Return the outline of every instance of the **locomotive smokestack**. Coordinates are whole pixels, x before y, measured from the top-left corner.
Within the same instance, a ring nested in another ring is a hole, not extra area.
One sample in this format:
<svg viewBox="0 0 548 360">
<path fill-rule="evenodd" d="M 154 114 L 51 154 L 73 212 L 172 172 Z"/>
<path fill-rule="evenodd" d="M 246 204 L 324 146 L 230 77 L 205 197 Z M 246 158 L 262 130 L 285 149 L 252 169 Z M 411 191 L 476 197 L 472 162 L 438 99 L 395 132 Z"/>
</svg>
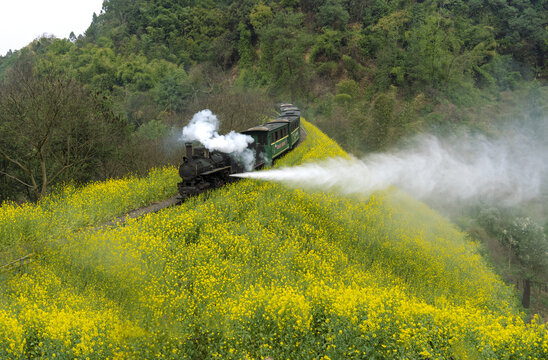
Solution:
<svg viewBox="0 0 548 360">
<path fill-rule="evenodd" d="M 192 143 L 187 143 L 185 144 L 186 150 L 186 156 L 189 161 L 190 159 L 191 161 L 193 152 Z"/>
</svg>

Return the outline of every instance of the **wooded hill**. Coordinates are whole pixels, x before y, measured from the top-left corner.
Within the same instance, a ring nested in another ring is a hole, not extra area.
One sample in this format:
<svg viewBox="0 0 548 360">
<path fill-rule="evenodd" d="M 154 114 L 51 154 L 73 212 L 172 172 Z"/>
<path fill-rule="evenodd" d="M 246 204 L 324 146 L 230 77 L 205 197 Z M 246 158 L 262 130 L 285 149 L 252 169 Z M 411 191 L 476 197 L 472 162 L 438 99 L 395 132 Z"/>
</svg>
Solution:
<svg viewBox="0 0 548 360">
<path fill-rule="evenodd" d="M 84 35 L 67 39 L 41 38 L 23 49 L 0 58 L 1 93 L 0 104 L 3 136 L 0 141 L 2 180 L 0 187 L 1 198 L 27 195 L 34 200 L 58 182 L 81 182 L 133 172 L 144 172 L 153 165 L 176 160 L 176 154 L 166 154 L 159 140 L 172 126 L 184 124 L 195 111 L 208 107 L 220 116 L 225 130 L 244 128 L 273 113 L 273 102 L 293 100 L 323 129 L 346 149 L 357 154 L 382 148 L 395 142 L 402 136 L 432 126 L 464 123 L 484 131 L 498 114 L 495 106 L 527 95 L 535 109 L 542 108 L 542 85 L 547 76 L 548 1 L 392 1 L 376 0 L 266 1 L 246 0 L 242 1 L 106 0 Z M 79 133 L 67 135 L 68 130 L 36 134 L 33 121 L 22 115 L 21 109 L 33 108 L 37 118 L 57 106 L 41 93 L 69 84 L 82 111 L 96 114 L 72 123 Z M 104 120 L 107 113 L 110 125 L 100 125 L 117 140 L 92 137 L 86 122 Z M 25 93 L 25 88 L 17 88 L 22 79 L 34 84 L 34 90 Z M 74 148 L 76 142 L 89 144 L 88 148 Z M 12 129 L 22 123 L 27 132 Z M 98 143 L 105 151 L 93 153 Z M 481 118 L 479 108 L 490 109 Z M 119 149 L 108 148 L 111 143 L 119 144 Z M 57 139 L 79 139 L 69 143 Z"/>
</svg>

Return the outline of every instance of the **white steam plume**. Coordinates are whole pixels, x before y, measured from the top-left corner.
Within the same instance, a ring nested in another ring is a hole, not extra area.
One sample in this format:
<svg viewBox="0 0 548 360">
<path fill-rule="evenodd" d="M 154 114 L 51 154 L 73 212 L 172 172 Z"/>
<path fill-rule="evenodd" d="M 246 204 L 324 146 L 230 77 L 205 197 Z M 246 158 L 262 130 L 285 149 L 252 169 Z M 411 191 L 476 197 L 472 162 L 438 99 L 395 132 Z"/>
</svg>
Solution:
<svg viewBox="0 0 548 360">
<path fill-rule="evenodd" d="M 443 139 L 430 135 L 425 135 L 415 138 L 404 148 L 390 152 L 372 155 L 361 160 L 336 158 L 317 163 L 305 164 L 297 167 L 240 174 L 234 176 L 280 182 L 289 186 L 320 190 L 333 190 L 345 194 L 358 193 L 365 194 L 394 185 L 418 198 L 448 205 L 464 201 L 496 203 L 508 206 L 536 198 L 541 192 L 547 173 L 548 148 L 529 137 L 514 132 L 511 136 L 495 140 L 490 140 L 482 136 L 464 136 L 459 138 Z"/>
<path fill-rule="evenodd" d="M 254 154 L 248 147 L 254 140 L 251 136 L 238 133 L 232 131 L 225 135 L 219 135 L 218 131 L 219 127 L 219 119 L 210 110 L 206 109 L 199 112 L 194 115 L 190 122 L 182 131 L 181 141 L 187 142 L 198 141 L 210 151 L 218 151 L 229 154 L 236 160 L 242 163 L 247 171 L 252 170 L 255 161 Z"/>
</svg>

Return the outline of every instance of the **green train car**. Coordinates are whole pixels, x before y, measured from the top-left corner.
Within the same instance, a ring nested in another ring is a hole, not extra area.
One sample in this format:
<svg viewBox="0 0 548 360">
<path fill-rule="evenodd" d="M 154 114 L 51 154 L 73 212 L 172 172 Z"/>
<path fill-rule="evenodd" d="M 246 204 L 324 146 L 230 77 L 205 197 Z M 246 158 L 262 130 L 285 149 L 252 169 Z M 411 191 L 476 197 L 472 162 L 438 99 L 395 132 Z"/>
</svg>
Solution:
<svg viewBox="0 0 548 360">
<path fill-rule="evenodd" d="M 255 141 L 249 146 L 256 153 L 255 169 L 266 165 L 271 165 L 274 159 L 290 150 L 296 145 L 300 138 L 300 110 L 292 105 L 283 103 L 280 107 L 281 113 L 279 117 L 265 124 L 254 127 L 242 132 L 244 134 L 251 136 Z M 283 105 L 291 105 L 285 107 Z"/>
</svg>

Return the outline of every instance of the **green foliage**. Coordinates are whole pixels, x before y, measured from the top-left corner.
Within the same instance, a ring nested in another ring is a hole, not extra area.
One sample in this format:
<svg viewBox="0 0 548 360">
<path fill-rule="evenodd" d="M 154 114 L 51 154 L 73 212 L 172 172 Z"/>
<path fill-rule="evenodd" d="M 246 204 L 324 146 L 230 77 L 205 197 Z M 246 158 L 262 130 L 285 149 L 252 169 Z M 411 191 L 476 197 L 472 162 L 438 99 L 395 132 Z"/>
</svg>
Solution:
<svg viewBox="0 0 548 360">
<path fill-rule="evenodd" d="M 193 95 L 193 88 L 184 69 L 180 68 L 169 73 L 161 80 L 157 83 L 153 90 L 154 98 L 155 102 L 164 110 L 169 111 L 181 111 L 185 100 L 189 98 Z"/>
<path fill-rule="evenodd" d="M 259 3 L 254 6 L 251 11 L 249 15 L 249 20 L 252 26 L 256 29 L 258 29 L 266 25 L 271 21 L 273 17 L 273 13 L 271 8 L 260 1 Z"/>
<path fill-rule="evenodd" d="M 454 51 L 460 49 L 461 43 L 459 39 L 455 36 L 455 32 L 452 20 L 436 14 L 430 16 L 414 31 L 409 40 L 409 50 L 412 55 L 409 62 L 410 71 L 409 74 L 411 80 L 424 84 L 427 83 L 437 89 L 441 89 L 457 75 L 453 68 L 456 58 Z"/>
<path fill-rule="evenodd" d="M 343 55 L 341 60 L 342 60 L 343 67 L 347 74 L 355 80 L 360 80 L 365 76 L 366 72 L 366 71 L 365 67 L 360 64 L 355 60 L 351 57 L 347 55 Z"/>
<path fill-rule="evenodd" d="M 341 46 L 342 36 L 341 32 L 335 30 L 327 29 L 321 35 L 317 37 L 315 43 L 312 47 L 310 51 L 310 61 L 315 62 L 319 62 L 336 61 L 340 59 L 341 53 Z"/>
<path fill-rule="evenodd" d="M 256 57 L 255 51 L 252 44 L 252 36 L 251 32 L 244 23 L 240 23 L 238 28 L 239 32 L 239 36 L 238 49 L 239 60 L 238 65 L 240 69 L 250 69 L 253 65 L 253 63 Z"/>
<path fill-rule="evenodd" d="M 393 97 L 385 94 L 380 94 L 377 98 L 374 103 L 373 108 L 373 118 L 375 126 L 374 131 L 372 135 L 372 139 L 375 143 L 377 147 L 381 148 L 386 145 L 386 139 L 388 134 L 388 130 L 394 121 L 395 101 Z"/>
<path fill-rule="evenodd" d="M 334 100 L 338 105 L 346 106 L 350 104 L 352 100 L 352 96 L 344 93 L 340 94 L 335 95 Z"/>
<path fill-rule="evenodd" d="M 333 61 L 327 61 L 329 62 L 322 63 L 318 66 L 316 71 L 318 75 L 320 75 L 326 77 L 336 77 L 338 73 L 339 67 L 337 63 Z"/>
<path fill-rule="evenodd" d="M 503 230 L 503 241 L 507 243 L 513 250 L 517 259 L 525 271 L 524 277 L 528 278 L 534 277 L 541 273 L 548 271 L 548 240 L 543 228 L 529 218 L 518 217 L 512 221 L 508 229 Z"/>
<path fill-rule="evenodd" d="M 323 5 L 319 7 L 318 20 L 318 25 L 322 27 L 330 27 L 334 29 L 343 29 L 346 25 L 349 19 L 349 15 L 343 4 L 341 0 L 327 0 Z"/>
<path fill-rule="evenodd" d="M 342 80 L 336 85 L 337 93 L 340 94 L 346 94 L 350 96 L 350 97 L 354 99 L 358 99 L 360 96 L 360 92 L 359 85 L 353 80 Z"/>
<path fill-rule="evenodd" d="M 160 138 L 166 134 L 168 127 L 158 120 L 153 119 L 139 127 L 135 133 L 135 137 L 139 139 L 150 140 L 155 140 Z"/>
<path fill-rule="evenodd" d="M 479 67 L 473 68 L 477 70 L 481 77 L 478 81 L 480 86 L 484 86 L 486 85 L 492 87 L 496 85 L 495 89 L 504 90 L 516 90 L 521 79 L 521 76 L 512 58 L 507 55 L 496 55 L 489 62 Z M 488 84 L 484 84 L 485 80 Z"/>
<path fill-rule="evenodd" d="M 17 52 L 9 52 L 4 56 L 0 56 L 0 81 L 4 78 L 7 71 L 16 62 L 19 55 L 19 52 L 15 51 Z"/>
<path fill-rule="evenodd" d="M 276 89 L 284 91 L 290 90 L 293 98 L 295 97 L 295 92 L 303 90 L 303 86 L 306 80 L 306 69 L 303 55 L 307 46 L 309 43 L 308 36 L 300 31 L 303 23 L 303 18 L 302 14 L 291 11 L 283 11 L 276 14 L 271 23 L 259 29 L 258 33 L 261 44 L 261 56 L 259 60 L 259 70 L 262 75 L 262 81 L 266 84 L 272 84 Z"/>
<path fill-rule="evenodd" d="M 522 216 L 522 212 L 515 209 L 501 209 L 493 207 L 482 209 L 477 216 L 477 221 L 486 231 L 488 235 L 496 238 L 505 255 L 504 261 L 499 260 L 507 278 L 513 280 L 517 278 L 524 281 L 522 305 L 526 308 L 530 306 L 531 288 L 531 281 L 536 280 L 542 282 L 548 278 L 548 239 L 544 228 L 529 217 Z"/>
</svg>

